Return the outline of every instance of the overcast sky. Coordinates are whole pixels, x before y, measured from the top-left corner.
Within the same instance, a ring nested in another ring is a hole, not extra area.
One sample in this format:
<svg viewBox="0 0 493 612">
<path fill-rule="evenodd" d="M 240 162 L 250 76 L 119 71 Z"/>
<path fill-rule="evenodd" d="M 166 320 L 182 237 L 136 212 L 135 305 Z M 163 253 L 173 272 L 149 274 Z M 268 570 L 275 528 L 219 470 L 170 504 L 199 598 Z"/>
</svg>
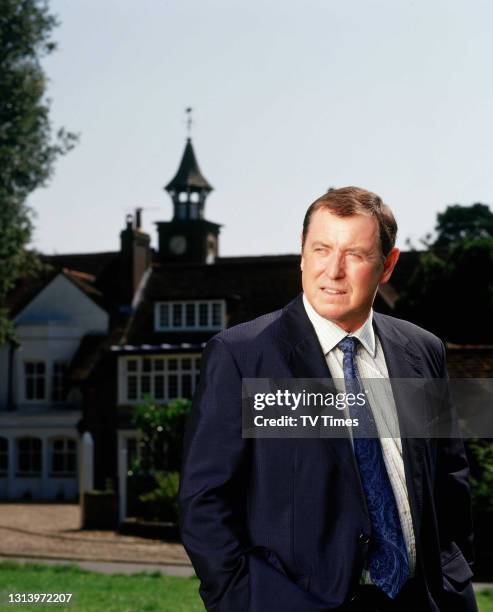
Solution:
<svg viewBox="0 0 493 612">
<path fill-rule="evenodd" d="M 206 205 L 206 218 L 224 225 L 220 239 L 221 255 L 298 253 L 301 221 L 307 205 L 330 186 L 357 185 L 376 191 L 393 207 L 400 225 L 400 247 L 408 236 L 416 241 L 434 228 L 436 213 L 451 203 L 493 202 L 492 125 L 493 79 L 491 75 L 493 4 L 486 0 L 344 0 L 131 0 L 52 0 L 51 7 L 62 23 L 54 34 L 59 50 L 46 60 L 54 128 L 62 126 L 81 134 L 79 146 L 59 162 L 49 186 L 34 193 L 28 202 L 37 212 L 34 246 L 47 254 L 117 250 L 125 215 L 138 205 L 144 208 L 144 227 L 156 245 L 155 221 L 171 219 L 171 201 L 162 188 L 175 174 L 186 141 L 185 106 L 194 107 L 193 143 L 203 174 L 215 188 Z"/>
</svg>

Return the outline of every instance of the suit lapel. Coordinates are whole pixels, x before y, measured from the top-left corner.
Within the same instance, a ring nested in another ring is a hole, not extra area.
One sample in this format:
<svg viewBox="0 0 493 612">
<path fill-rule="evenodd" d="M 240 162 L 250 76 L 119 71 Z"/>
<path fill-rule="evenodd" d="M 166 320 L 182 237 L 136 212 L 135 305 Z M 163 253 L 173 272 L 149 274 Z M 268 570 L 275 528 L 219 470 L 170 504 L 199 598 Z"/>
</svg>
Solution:
<svg viewBox="0 0 493 612">
<path fill-rule="evenodd" d="M 381 343 L 385 358 L 390 379 L 423 378 L 425 374 L 421 358 L 413 344 L 393 323 L 391 319 L 378 313 L 374 313 L 374 326 Z M 424 453 L 426 446 L 426 441 L 422 439 L 404 437 L 402 440 L 403 458 L 412 517 L 416 539 L 420 529 L 423 504 L 423 483 Z M 405 429 L 405 420 L 403 416 L 406 411 L 415 409 L 415 406 L 410 406 L 403 387 L 393 382 L 392 387 L 402 434 Z"/>
</svg>

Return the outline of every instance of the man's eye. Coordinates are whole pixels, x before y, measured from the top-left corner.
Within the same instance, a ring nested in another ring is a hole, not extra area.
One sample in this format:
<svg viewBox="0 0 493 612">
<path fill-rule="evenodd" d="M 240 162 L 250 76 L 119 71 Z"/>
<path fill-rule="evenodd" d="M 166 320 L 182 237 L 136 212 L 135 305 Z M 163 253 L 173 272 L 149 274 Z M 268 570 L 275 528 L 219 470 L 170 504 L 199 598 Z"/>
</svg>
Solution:
<svg viewBox="0 0 493 612">
<path fill-rule="evenodd" d="M 361 259 L 362 257 L 360 253 L 354 252 L 350 252 L 346 254 L 352 258 L 357 259 Z"/>
</svg>

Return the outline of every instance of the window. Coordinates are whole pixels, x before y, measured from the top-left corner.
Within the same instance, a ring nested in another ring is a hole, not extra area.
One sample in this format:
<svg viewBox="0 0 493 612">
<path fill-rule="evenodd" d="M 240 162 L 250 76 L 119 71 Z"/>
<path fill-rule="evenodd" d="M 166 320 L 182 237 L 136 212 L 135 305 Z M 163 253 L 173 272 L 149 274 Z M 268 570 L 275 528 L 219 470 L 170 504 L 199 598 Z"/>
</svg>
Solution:
<svg viewBox="0 0 493 612">
<path fill-rule="evenodd" d="M 200 369 L 200 357 L 196 355 L 177 355 L 167 356 L 133 357 L 122 358 L 121 372 L 123 381 L 120 396 L 120 403 L 132 403 L 142 401 L 146 395 L 150 396 L 158 402 L 164 402 L 181 397 L 191 398 L 194 392 Z"/>
<path fill-rule="evenodd" d="M 46 364 L 43 362 L 28 361 L 30 362 L 24 362 L 25 382 L 25 399 L 29 401 L 44 400 L 46 399 Z"/>
<path fill-rule="evenodd" d="M 8 471 L 8 439 L 0 436 L 0 476 L 6 476 Z"/>
<path fill-rule="evenodd" d="M 225 325 L 225 313 L 226 309 L 224 300 L 205 300 L 203 301 L 190 301 L 164 302 L 156 303 L 155 314 L 155 327 L 156 331 L 177 331 L 181 330 L 212 331 L 222 329 Z"/>
<path fill-rule="evenodd" d="M 77 447 L 76 442 L 74 439 L 66 437 L 62 437 L 51 440 L 51 446 L 50 450 L 51 456 L 51 475 L 60 477 L 75 476 L 77 469 Z"/>
<path fill-rule="evenodd" d="M 38 477 L 41 475 L 42 457 L 42 443 L 39 438 L 29 437 L 25 437 L 17 440 L 17 471 L 19 476 L 31 476 Z"/>
<path fill-rule="evenodd" d="M 59 361 L 53 363 L 52 376 L 52 389 L 51 387 L 52 400 L 55 402 L 61 402 L 65 401 L 66 397 L 67 389 L 66 383 L 67 363 Z"/>
</svg>

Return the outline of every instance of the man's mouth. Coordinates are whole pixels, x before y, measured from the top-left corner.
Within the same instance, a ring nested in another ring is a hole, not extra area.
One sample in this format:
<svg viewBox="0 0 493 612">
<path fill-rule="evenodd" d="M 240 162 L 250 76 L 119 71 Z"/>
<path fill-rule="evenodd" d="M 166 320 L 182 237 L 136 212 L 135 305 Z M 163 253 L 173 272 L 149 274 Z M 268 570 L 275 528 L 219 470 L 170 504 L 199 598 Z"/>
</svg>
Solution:
<svg viewBox="0 0 493 612">
<path fill-rule="evenodd" d="M 328 295 L 342 295 L 346 293 L 346 291 L 340 289 L 336 289 L 332 288 L 323 287 L 321 288 L 324 293 Z"/>
</svg>

